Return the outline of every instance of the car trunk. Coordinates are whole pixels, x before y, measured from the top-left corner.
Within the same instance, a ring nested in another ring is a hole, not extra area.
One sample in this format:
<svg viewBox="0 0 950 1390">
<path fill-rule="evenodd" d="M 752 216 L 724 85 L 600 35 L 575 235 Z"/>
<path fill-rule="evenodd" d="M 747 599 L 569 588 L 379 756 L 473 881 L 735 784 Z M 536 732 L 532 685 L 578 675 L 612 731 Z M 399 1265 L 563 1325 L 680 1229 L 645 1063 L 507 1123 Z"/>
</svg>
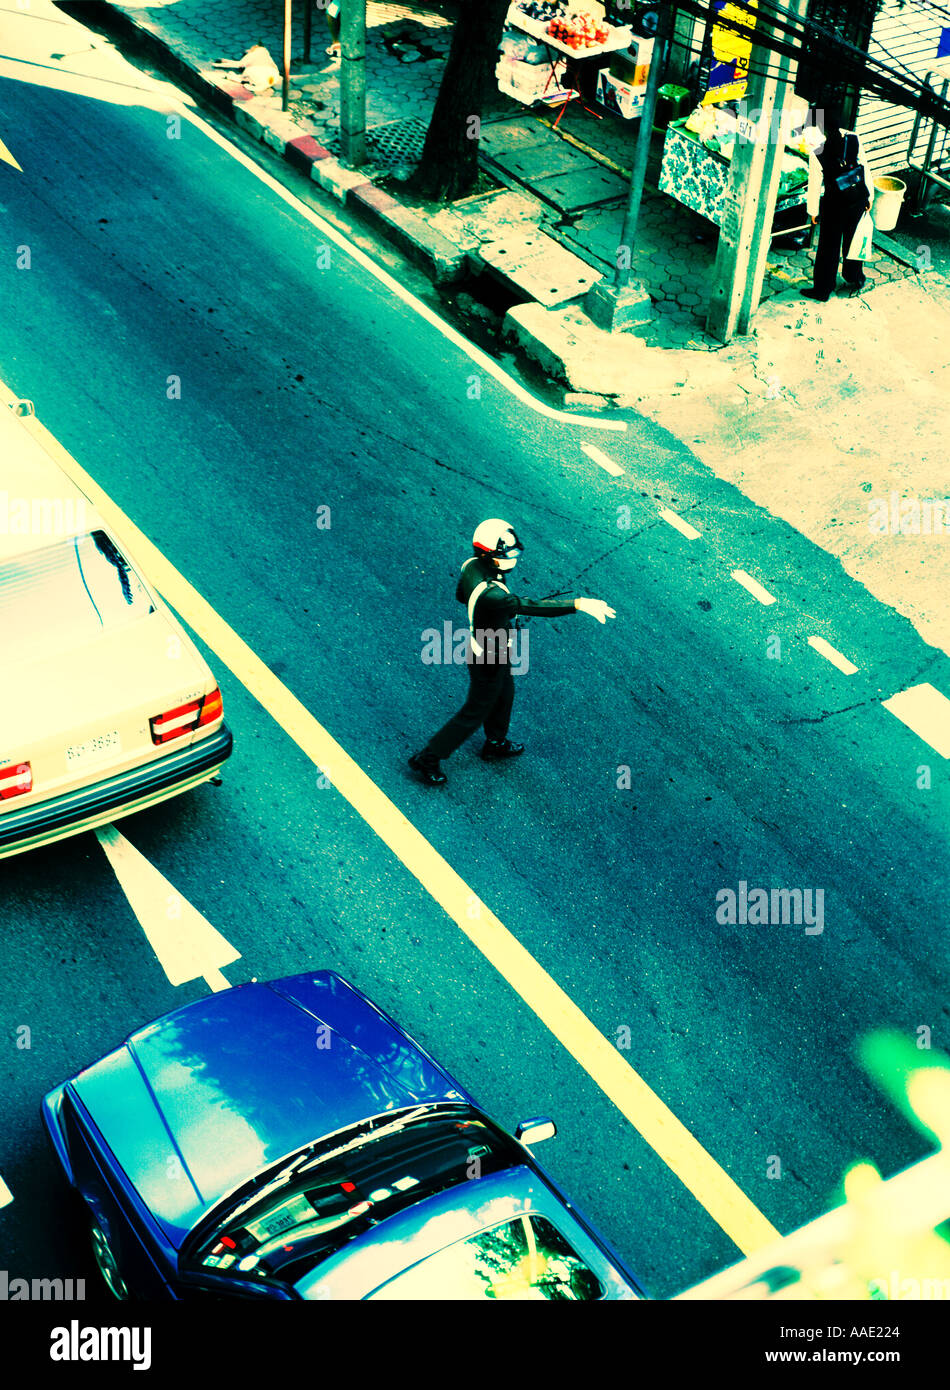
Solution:
<svg viewBox="0 0 950 1390">
<path fill-rule="evenodd" d="M 153 612 L 138 620 L 102 632 L 95 640 L 71 650 L 52 653 L 9 665 L 0 688 L 0 767 L 29 762 L 32 769 L 32 791 L 0 800 L 0 814 L 105 778 L 192 743 L 196 735 L 189 731 L 158 746 L 152 741 L 150 719 L 206 694 L 215 684 L 204 662 L 182 640 L 163 613 Z"/>
</svg>

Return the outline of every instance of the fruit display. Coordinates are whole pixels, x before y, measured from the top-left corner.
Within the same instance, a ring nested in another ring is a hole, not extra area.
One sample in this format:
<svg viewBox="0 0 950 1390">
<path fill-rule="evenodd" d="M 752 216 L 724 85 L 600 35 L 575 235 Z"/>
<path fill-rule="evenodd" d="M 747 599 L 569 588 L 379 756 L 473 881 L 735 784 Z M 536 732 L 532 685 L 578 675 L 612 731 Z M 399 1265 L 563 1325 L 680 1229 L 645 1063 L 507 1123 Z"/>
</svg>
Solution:
<svg viewBox="0 0 950 1390">
<path fill-rule="evenodd" d="M 567 47 L 577 50 L 588 48 L 600 47 L 606 42 L 610 32 L 609 26 L 595 18 L 589 10 L 568 10 L 564 15 L 552 19 L 547 26 L 547 32 Z"/>
<path fill-rule="evenodd" d="M 545 23 L 560 15 L 564 9 L 561 0 L 553 0 L 553 2 L 536 3 L 536 0 L 529 0 L 528 3 L 521 4 L 518 8 L 530 18 L 540 22 Z"/>
</svg>

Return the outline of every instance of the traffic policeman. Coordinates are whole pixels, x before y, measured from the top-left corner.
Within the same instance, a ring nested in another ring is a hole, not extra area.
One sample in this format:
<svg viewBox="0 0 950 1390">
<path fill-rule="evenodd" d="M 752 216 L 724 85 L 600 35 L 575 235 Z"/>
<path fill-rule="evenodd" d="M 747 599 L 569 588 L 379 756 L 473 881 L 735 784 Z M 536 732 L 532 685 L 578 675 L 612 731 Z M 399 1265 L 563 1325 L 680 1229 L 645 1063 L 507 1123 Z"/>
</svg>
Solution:
<svg viewBox="0 0 950 1390">
<path fill-rule="evenodd" d="M 524 548 L 509 522 L 494 517 L 479 524 L 473 536 L 473 554 L 462 566 L 455 598 L 467 607 L 470 633 L 467 657 L 470 683 L 468 697 L 462 707 L 408 763 L 428 785 L 443 785 L 447 780 L 440 764 L 482 725 L 486 738 L 480 757 L 491 762 L 520 755 L 525 746 L 507 739 L 514 696 L 514 681 L 509 658 L 513 623 L 520 616 L 560 617 L 581 610 L 603 623 L 616 616 L 615 610 L 601 600 L 583 597 L 564 602 L 539 602 L 520 598 L 509 591 L 505 580 Z"/>
</svg>

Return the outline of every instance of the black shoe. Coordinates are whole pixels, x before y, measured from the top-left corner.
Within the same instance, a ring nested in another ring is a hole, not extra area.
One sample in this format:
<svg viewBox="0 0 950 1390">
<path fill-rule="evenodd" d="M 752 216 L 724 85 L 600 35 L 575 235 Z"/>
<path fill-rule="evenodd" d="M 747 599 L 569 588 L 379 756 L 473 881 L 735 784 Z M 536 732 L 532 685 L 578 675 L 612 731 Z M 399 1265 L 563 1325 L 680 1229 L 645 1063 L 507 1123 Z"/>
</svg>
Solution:
<svg viewBox="0 0 950 1390">
<path fill-rule="evenodd" d="M 828 302 L 829 296 L 819 292 L 814 288 L 804 288 L 800 290 L 800 295 L 822 302 Z"/>
<path fill-rule="evenodd" d="M 509 739 L 502 740 L 487 740 L 481 751 L 481 757 L 485 760 L 496 760 L 518 756 L 524 752 L 524 745 L 511 742 Z"/>
<path fill-rule="evenodd" d="M 428 785 L 441 785 L 446 783 L 447 779 L 437 759 L 427 757 L 422 754 L 410 756 L 408 763 L 421 777 Z"/>
<path fill-rule="evenodd" d="M 851 297 L 861 292 L 867 285 L 867 277 L 863 277 L 858 281 L 850 282 L 846 282 L 849 287 Z"/>
</svg>

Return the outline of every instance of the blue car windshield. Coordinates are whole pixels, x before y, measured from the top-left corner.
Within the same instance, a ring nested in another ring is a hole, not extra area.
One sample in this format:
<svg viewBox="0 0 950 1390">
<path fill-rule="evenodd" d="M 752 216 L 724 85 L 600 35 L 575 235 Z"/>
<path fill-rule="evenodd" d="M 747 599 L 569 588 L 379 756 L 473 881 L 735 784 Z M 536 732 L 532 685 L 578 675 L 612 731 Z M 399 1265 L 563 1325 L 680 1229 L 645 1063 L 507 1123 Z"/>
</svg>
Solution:
<svg viewBox="0 0 950 1390">
<path fill-rule="evenodd" d="M 306 1153 L 288 1165 L 261 1192 L 234 1208 L 197 1242 L 184 1261 L 192 1271 L 228 1275 L 250 1282 L 293 1284 L 346 1243 L 407 1206 L 460 1183 L 524 1162 L 524 1154 L 513 1141 L 468 1107 L 456 1106 L 444 1109 L 421 1108 L 323 1152 Z"/>
</svg>

